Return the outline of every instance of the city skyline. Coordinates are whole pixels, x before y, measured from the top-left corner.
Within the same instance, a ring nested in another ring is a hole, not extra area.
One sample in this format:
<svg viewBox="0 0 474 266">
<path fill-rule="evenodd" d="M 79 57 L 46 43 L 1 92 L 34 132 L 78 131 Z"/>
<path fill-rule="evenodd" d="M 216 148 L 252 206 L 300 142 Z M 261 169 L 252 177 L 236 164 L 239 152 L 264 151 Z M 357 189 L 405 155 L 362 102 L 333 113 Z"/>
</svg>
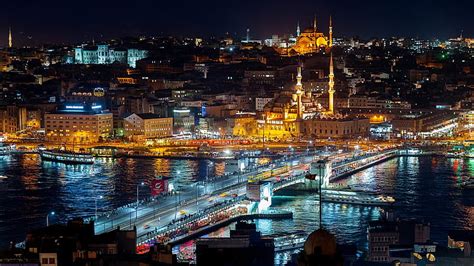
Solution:
<svg viewBox="0 0 474 266">
<path fill-rule="evenodd" d="M 404 0 L 391 3 L 381 3 L 371 0 L 363 3 L 340 0 L 335 2 L 323 1 L 301 1 L 291 5 L 284 1 L 262 1 L 258 3 L 247 1 L 221 3 L 213 0 L 182 4 L 173 3 L 155 3 L 151 1 L 141 1 L 132 4 L 122 1 L 94 3 L 88 0 L 81 2 L 80 6 L 70 6 L 59 1 L 54 0 L 44 3 L 4 3 L 3 7 L 10 12 L 0 18 L 0 31 L 4 37 L 0 38 L 0 46 L 8 46 L 7 32 L 11 26 L 17 45 L 36 45 L 44 43 L 77 42 L 95 39 L 99 41 L 118 37 L 144 35 L 169 35 L 197 37 L 224 36 L 228 33 L 235 37 L 244 37 L 248 27 L 253 38 L 263 39 L 275 34 L 294 34 L 298 21 L 302 28 L 311 26 L 314 15 L 318 17 L 319 28 L 327 29 L 329 15 L 334 16 L 335 37 L 359 36 L 363 38 L 399 36 L 416 37 L 428 39 L 435 38 L 449 38 L 459 36 L 463 31 L 465 36 L 471 36 L 474 22 L 469 19 L 468 11 L 474 8 L 474 4 L 464 0 L 455 5 L 425 1 L 408 2 Z M 210 12 L 210 16 L 205 13 Z"/>
</svg>

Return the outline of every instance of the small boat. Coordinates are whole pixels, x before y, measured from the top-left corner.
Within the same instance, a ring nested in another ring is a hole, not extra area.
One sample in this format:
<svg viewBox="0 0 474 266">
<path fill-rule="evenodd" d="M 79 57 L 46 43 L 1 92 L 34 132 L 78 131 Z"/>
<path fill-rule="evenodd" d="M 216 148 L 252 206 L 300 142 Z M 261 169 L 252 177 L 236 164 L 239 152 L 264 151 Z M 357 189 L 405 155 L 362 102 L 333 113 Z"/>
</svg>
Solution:
<svg viewBox="0 0 474 266">
<path fill-rule="evenodd" d="M 48 161 L 59 162 L 69 164 L 93 164 L 94 162 L 94 158 L 91 153 L 79 152 L 69 151 L 58 149 L 54 150 L 46 150 L 40 151 L 40 155 L 42 160 Z"/>
<path fill-rule="evenodd" d="M 294 232 L 268 235 L 274 239 L 275 251 L 276 252 L 280 252 L 297 249 L 302 248 L 308 236 L 308 233 L 304 231 L 296 231 Z"/>
<path fill-rule="evenodd" d="M 474 189 L 474 178 L 469 178 L 469 179 L 461 183 L 461 187 L 465 189 Z"/>
<path fill-rule="evenodd" d="M 12 151 L 13 151 L 15 146 L 14 145 L 10 145 L 3 143 L 5 142 L 0 142 L 0 156 L 9 155 L 10 155 Z"/>
<path fill-rule="evenodd" d="M 8 177 L 3 175 L 0 175 L 0 180 L 4 180 L 9 178 Z"/>
</svg>

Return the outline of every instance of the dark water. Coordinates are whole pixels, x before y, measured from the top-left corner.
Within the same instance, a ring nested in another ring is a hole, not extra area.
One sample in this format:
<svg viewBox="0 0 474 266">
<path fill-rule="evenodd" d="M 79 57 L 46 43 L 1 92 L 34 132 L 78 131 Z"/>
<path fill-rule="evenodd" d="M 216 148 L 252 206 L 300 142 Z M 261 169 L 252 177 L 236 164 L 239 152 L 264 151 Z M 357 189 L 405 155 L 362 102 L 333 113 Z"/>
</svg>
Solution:
<svg viewBox="0 0 474 266">
<path fill-rule="evenodd" d="M 136 200 L 136 185 L 157 175 L 174 176 L 173 183 L 184 185 L 206 176 L 208 161 L 175 160 L 155 159 L 101 159 L 91 166 L 69 166 L 48 162 L 42 163 L 36 155 L 25 155 L 0 158 L 0 175 L 8 176 L 8 180 L 0 181 L 0 245 L 4 246 L 11 240 L 22 241 L 28 229 L 45 225 L 47 212 L 55 211 L 56 215 L 50 218 L 53 222 L 66 220 L 73 217 L 94 215 L 95 201 L 100 194 L 105 198 L 98 200 L 98 211 L 103 212 Z M 432 237 L 434 241 L 446 242 L 446 231 L 453 229 L 474 229 L 474 191 L 463 190 L 458 186 L 463 180 L 474 175 L 474 160 L 448 159 L 437 157 L 405 157 L 391 160 L 363 171 L 341 182 L 361 187 L 395 197 L 397 202 L 394 212 L 402 217 L 419 218 L 430 222 L 432 226 Z M 368 221 L 379 218 L 380 212 L 378 208 L 333 204 L 323 204 L 324 226 L 336 235 L 340 243 L 356 243 L 362 250 L 367 246 L 366 231 Z M 292 210 L 294 214 L 294 220 L 272 221 L 257 221 L 258 229 L 265 234 L 279 233 L 297 230 L 313 231 L 318 225 L 318 211 L 316 207 L 316 196 L 309 194 L 303 194 L 296 196 L 277 195 L 273 201 L 273 207 Z M 218 175 L 224 173 L 225 166 L 224 162 L 216 162 L 210 171 Z M 149 188 L 140 188 L 140 197 L 149 195 Z"/>
<path fill-rule="evenodd" d="M 447 159 L 439 157 L 405 157 L 391 160 L 360 172 L 340 182 L 351 186 L 392 196 L 398 201 L 392 211 L 400 218 L 416 218 L 430 222 L 432 240 L 442 243 L 447 243 L 447 231 L 455 229 L 474 229 L 474 190 L 465 190 L 460 187 L 460 183 L 470 176 L 474 176 L 474 160 L 454 159 Z M 366 232 L 368 221 L 376 219 L 380 216 L 380 208 L 347 205 L 342 204 L 324 203 L 323 208 L 323 226 L 336 234 L 339 243 L 355 243 L 358 247 L 363 248 L 367 246 Z M 275 197 L 273 207 L 295 211 L 293 221 L 273 221 L 263 220 L 257 222 L 259 230 L 266 234 L 285 232 L 292 230 L 315 230 L 319 225 L 319 214 L 315 195 L 307 194 L 299 196 L 285 196 Z"/>
<path fill-rule="evenodd" d="M 81 217 L 94 215 L 96 199 L 99 213 L 103 212 L 136 200 L 136 191 L 137 185 L 158 175 L 169 177 L 173 176 L 174 185 L 182 186 L 204 178 L 208 174 L 223 175 L 225 166 L 225 162 L 215 162 L 213 166 L 208 168 L 209 161 L 152 159 L 97 159 L 95 165 L 67 165 L 51 162 L 41 162 L 37 155 L 7 156 L 0 157 L 0 175 L 4 175 L 9 178 L 0 182 L 0 247 L 4 247 L 11 241 L 22 241 L 29 229 L 46 225 L 46 214 L 54 211 L 56 215 L 48 217 L 51 222 L 64 222 L 73 217 Z M 140 198 L 149 196 L 150 188 L 146 187 L 140 187 L 139 194 Z M 103 196 L 102 200 L 97 198 Z"/>
<path fill-rule="evenodd" d="M 360 172 L 339 182 L 363 189 L 385 194 L 393 197 L 398 201 L 392 211 L 400 218 L 416 218 L 430 222 L 432 240 L 443 244 L 447 243 L 447 231 L 455 229 L 474 229 L 474 190 L 463 190 L 459 185 L 470 176 L 474 176 L 474 159 L 449 159 L 438 157 L 402 157 L 385 162 Z M 379 219 L 381 212 L 380 208 L 341 204 L 323 203 L 323 226 L 336 235 L 337 242 L 348 244 L 356 244 L 360 251 L 365 251 L 367 247 L 367 227 L 369 221 Z M 257 229 L 264 234 L 284 233 L 299 230 L 305 230 L 308 234 L 319 227 L 319 214 L 317 196 L 306 193 L 296 196 L 278 195 L 274 197 L 272 207 L 282 209 L 291 210 L 294 214 L 294 220 L 256 220 Z M 276 253 L 275 264 L 283 264 L 289 259 L 292 252 Z M 194 248 L 191 242 L 177 248 L 176 252 L 187 253 Z M 224 228 L 210 236 L 229 236 L 229 228 Z"/>
</svg>

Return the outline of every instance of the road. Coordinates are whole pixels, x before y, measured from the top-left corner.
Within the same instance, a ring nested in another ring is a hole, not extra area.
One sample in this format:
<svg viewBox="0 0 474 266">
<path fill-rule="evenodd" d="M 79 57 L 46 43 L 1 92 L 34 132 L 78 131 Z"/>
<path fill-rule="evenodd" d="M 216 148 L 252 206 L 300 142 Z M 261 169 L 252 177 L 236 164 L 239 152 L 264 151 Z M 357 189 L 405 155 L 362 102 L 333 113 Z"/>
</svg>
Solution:
<svg viewBox="0 0 474 266">
<path fill-rule="evenodd" d="M 122 229 L 129 229 L 136 225 L 138 235 L 144 235 L 156 229 L 154 228 L 161 228 L 167 225 L 175 219 L 179 219 L 188 214 L 198 213 L 206 208 L 210 208 L 215 205 L 233 199 L 233 194 L 240 195 L 245 194 L 245 187 L 249 176 L 254 176 L 260 172 L 271 171 L 271 167 L 276 168 L 288 165 L 288 161 L 298 160 L 294 157 L 275 161 L 271 166 L 268 165 L 247 171 L 241 174 L 216 177 L 210 180 L 207 184 L 197 183 L 184 187 L 178 187 L 173 195 L 163 196 L 157 198 L 152 201 L 145 202 L 140 204 L 138 210 L 135 209 L 136 204 L 131 203 L 129 206 L 121 209 L 112 214 L 100 216 L 95 223 L 95 230 L 96 234 L 107 232 L 119 226 Z M 294 163 L 290 171 L 300 168 L 302 164 Z M 306 163 L 313 159 L 313 155 L 303 156 Z"/>
</svg>

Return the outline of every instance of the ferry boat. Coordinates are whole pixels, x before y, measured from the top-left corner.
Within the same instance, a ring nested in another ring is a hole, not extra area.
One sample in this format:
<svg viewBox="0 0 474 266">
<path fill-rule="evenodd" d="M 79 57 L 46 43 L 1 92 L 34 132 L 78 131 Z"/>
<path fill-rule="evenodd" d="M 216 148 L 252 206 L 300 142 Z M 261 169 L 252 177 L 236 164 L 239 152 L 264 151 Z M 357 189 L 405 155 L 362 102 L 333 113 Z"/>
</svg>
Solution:
<svg viewBox="0 0 474 266">
<path fill-rule="evenodd" d="M 14 149 L 15 145 L 10 145 L 3 143 L 5 142 L 0 142 L 0 156 L 10 155 L 11 153 Z"/>
<path fill-rule="evenodd" d="M 274 240 L 275 252 L 281 252 L 290 250 L 299 249 L 303 247 L 306 240 L 309 234 L 303 231 L 296 231 L 291 233 L 274 234 L 270 235 Z"/>
<path fill-rule="evenodd" d="M 83 152 L 80 152 L 68 151 L 60 149 L 55 149 L 57 150 L 46 150 L 40 151 L 40 155 L 42 159 L 41 160 L 58 162 L 70 164 L 93 164 L 94 162 L 94 158 L 91 154 Z"/>
<path fill-rule="evenodd" d="M 361 205 L 378 206 L 389 206 L 395 203 L 395 199 L 393 197 L 380 195 L 364 191 L 360 191 L 342 190 L 323 189 L 322 200 L 326 202 L 340 203 Z"/>
<path fill-rule="evenodd" d="M 474 178 L 469 178 L 469 179 L 461 183 L 461 187 L 467 189 L 474 189 Z"/>
</svg>

